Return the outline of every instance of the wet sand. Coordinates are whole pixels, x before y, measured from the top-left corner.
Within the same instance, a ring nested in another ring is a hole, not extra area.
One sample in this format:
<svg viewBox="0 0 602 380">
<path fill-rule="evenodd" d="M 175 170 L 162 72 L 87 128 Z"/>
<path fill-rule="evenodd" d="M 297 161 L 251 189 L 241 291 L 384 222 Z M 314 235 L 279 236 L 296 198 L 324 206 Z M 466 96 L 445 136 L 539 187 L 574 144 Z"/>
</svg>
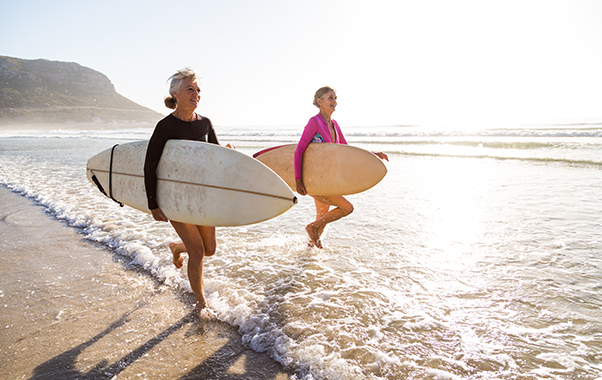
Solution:
<svg viewBox="0 0 602 380">
<path fill-rule="evenodd" d="M 192 296 L 179 294 L 172 289 L 159 283 L 143 272 L 128 266 L 109 250 L 84 239 L 77 230 L 48 214 L 32 200 L 0 186 L 0 310 L 0 379 L 267 379 L 282 380 L 292 378 L 281 366 L 266 355 L 245 349 L 235 328 L 222 322 L 199 320 L 191 306 L 193 302 Z"/>
</svg>

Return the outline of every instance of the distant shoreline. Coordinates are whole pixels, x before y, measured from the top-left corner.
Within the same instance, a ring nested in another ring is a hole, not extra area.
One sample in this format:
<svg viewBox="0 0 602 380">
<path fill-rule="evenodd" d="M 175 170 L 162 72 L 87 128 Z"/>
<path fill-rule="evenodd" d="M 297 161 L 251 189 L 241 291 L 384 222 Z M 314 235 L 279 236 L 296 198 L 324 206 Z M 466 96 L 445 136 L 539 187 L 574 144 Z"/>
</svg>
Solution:
<svg viewBox="0 0 602 380">
<path fill-rule="evenodd" d="M 123 125 L 127 126 L 154 125 L 165 115 L 149 110 L 120 109 L 114 108 L 78 106 L 69 107 L 57 106 L 51 107 L 14 109 L 12 108 L 0 108 L 0 129 L 5 129 L 9 128 L 14 130 L 33 129 L 48 129 L 47 125 L 54 126 L 60 125 L 62 129 L 66 128 L 70 129 L 91 128 L 89 127 L 98 128 L 112 128 Z"/>
<path fill-rule="evenodd" d="M 42 131 L 55 130 L 106 130 L 130 128 L 153 128 L 157 123 L 145 122 L 114 122 L 110 123 L 94 122 L 66 122 L 44 123 L 8 123 L 4 124 L 0 121 L 0 131 L 17 131 L 38 130 Z"/>
</svg>

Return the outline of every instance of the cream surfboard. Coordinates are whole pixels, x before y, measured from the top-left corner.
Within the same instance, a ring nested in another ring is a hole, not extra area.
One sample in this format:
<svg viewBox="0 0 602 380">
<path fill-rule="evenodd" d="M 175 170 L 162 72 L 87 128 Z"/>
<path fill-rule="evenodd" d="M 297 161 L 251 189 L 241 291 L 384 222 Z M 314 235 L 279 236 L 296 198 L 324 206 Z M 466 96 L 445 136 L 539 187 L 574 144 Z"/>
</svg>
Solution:
<svg viewBox="0 0 602 380">
<path fill-rule="evenodd" d="M 383 179 L 387 172 L 386 166 L 376 155 L 363 149 L 347 145 L 327 143 L 313 143 L 308 145 L 304 154 L 302 172 L 304 184 L 308 193 L 314 195 L 347 195 L 362 192 L 374 186 Z M 297 144 L 290 144 L 264 150 L 255 154 L 254 157 L 279 174 L 291 188 L 296 191 L 294 167 L 294 155 Z"/>
<path fill-rule="evenodd" d="M 157 169 L 158 182 L 157 187 L 157 198 L 159 206 L 170 220 L 199 225 L 212 226 L 238 226 L 260 222 L 282 214 L 294 205 L 297 200 L 293 193 L 280 177 L 262 163 L 236 150 L 202 142 L 179 140 L 169 140 L 166 144 Z M 139 141 L 116 146 L 91 157 L 87 164 L 87 177 L 109 196 L 117 201 L 142 211 L 149 213 L 144 182 L 144 174 L 143 169 L 148 141 Z"/>
</svg>

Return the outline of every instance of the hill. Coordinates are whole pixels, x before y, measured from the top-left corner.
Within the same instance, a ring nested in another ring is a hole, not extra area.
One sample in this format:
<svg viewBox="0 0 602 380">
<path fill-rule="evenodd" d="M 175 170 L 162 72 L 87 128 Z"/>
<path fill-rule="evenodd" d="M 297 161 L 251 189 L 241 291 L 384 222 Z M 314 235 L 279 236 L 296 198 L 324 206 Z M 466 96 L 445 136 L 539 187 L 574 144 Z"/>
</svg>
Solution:
<svg viewBox="0 0 602 380">
<path fill-rule="evenodd" d="M 97 122 L 112 123 L 116 122 L 135 123 L 154 123 L 164 116 L 118 94 L 108 77 L 99 72 L 72 62 L 51 61 L 43 59 L 31 60 L 0 56 L 0 124 L 83 122 Z"/>
</svg>

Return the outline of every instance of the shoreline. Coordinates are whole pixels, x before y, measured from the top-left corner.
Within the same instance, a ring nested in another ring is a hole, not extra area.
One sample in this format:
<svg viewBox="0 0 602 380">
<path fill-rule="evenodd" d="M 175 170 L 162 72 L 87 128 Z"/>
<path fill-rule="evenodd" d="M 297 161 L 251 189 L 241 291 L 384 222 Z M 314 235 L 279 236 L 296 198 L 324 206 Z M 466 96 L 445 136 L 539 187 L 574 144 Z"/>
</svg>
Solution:
<svg viewBox="0 0 602 380">
<path fill-rule="evenodd" d="M 41 131 L 64 130 L 105 130 L 124 129 L 147 128 L 154 128 L 157 123 L 129 123 L 125 122 L 121 123 L 116 122 L 112 123 L 77 122 L 76 122 L 58 122 L 54 123 L 19 123 L 9 124 L 11 123 L 4 124 L 0 123 L 0 131 Z"/>
<path fill-rule="evenodd" d="M 241 378 L 281 380 L 290 379 L 291 375 L 269 356 L 245 348 L 237 329 L 223 322 L 199 320 L 194 314 L 192 297 L 178 292 L 158 282 L 143 272 L 127 266 L 125 262 L 101 245 L 85 240 L 76 229 L 50 215 L 33 200 L 0 186 L 0 236 L 1 274 L 3 281 L 0 290 L 1 323 L 4 331 L 0 340 L 0 367 L 7 379 L 74 379 L 81 378 L 124 379 L 137 377 L 159 379 L 189 379 L 200 378 L 223 379 Z"/>
</svg>

